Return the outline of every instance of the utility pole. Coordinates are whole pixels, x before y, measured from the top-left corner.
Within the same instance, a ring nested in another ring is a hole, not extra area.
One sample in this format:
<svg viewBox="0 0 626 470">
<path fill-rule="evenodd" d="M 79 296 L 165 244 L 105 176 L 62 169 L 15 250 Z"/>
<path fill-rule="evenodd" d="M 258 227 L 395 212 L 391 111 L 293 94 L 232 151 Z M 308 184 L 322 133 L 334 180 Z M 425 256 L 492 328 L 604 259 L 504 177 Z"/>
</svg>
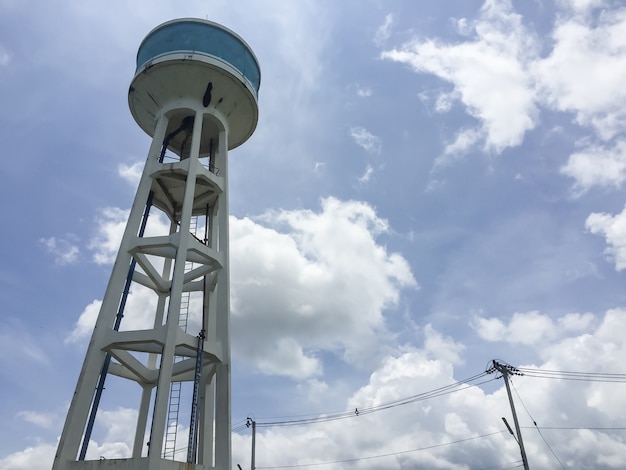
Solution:
<svg viewBox="0 0 626 470">
<path fill-rule="evenodd" d="M 492 361 L 493 367 L 487 370 L 488 374 L 497 370 L 497 371 L 501 373 L 504 380 L 513 417 L 515 429 L 517 436 L 516 440 L 520 448 L 523 465 L 524 470 L 529 470 L 528 462 L 524 446 L 521 432 L 509 383 L 509 374 L 522 375 L 522 373 L 517 369 L 507 364 L 501 363 L 495 360 Z M 513 434 L 505 418 L 502 418 L 510 432 Z"/>
<path fill-rule="evenodd" d="M 246 426 L 248 427 L 252 426 L 252 434 L 251 457 L 251 470 L 255 470 L 256 469 L 255 462 L 255 449 L 256 443 L 255 445 L 256 433 L 256 421 L 250 418 L 247 418 Z"/>
</svg>

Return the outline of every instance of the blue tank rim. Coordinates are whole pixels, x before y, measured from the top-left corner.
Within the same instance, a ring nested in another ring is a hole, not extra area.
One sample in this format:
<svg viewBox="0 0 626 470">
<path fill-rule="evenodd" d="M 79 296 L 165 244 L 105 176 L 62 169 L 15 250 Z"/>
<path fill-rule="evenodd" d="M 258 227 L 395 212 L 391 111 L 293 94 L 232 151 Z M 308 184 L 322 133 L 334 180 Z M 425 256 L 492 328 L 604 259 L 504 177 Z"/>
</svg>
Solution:
<svg viewBox="0 0 626 470">
<path fill-rule="evenodd" d="M 245 47 L 254 61 L 258 72 L 259 77 L 258 84 L 254 89 L 257 94 L 260 87 L 261 77 L 261 69 L 257 58 L 249 44 L 239 35 L 230 29 L 218 23 L 212 21 L 199 18 L 189 17 L 184 18 L 179 18 L 167 21 L 153 28 L 143 39 L 139 46 L 136 58 L 136 72 L 139 72 L 142 67 L 150 61 L 139 64 L 139 58 L 144 44 L 151 38 L 153 34 L 160 30 L 168 27 L 174 24 L 183 23 L 190 23 L 203 24 L 224 31 L 233 37 Z"/>
</svg>

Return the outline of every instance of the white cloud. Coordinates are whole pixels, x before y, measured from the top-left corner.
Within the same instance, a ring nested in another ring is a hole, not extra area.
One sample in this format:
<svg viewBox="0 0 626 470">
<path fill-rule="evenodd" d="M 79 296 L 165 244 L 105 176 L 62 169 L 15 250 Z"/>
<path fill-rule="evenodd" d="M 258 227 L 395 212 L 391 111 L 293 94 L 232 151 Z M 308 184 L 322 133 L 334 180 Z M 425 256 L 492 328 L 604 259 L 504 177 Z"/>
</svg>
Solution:
<svg viewBox="0 0 626 470">
<path fill-rule="evenodd" d="M 56 451 L 56 444 L 51 444 L 47 443 L 29 447 L 21 451 L 13 453 L 0 460 L 0 469 L 5 470 L 50 470 Z"/>
<path fill-rule="evenodd" d="M 318 214 L 308 211 L 286 211 L 266 214 L 258 219 L 276 228 L 265 227 L 250 220 L 231 217 L 231 272 L 233 324 L 244 343 L 234 349 L 266 373 L 284 375 L 299 379 L 317 376 L 322 373 L 322 364 L 315 354 L 317 348 L 337 352 L 347 361 L 357 363 L 369 362 L 385 344 L 386 331 L 383 310 L 398 304 L 401 288 L 417 287 L 407 261 L 398 253 L 388 253 L 384 247 L 376 243 L 376 237 L 389 231 L 388 223 L 379 217 L 369 205 L 359 202 L 343 202 L 330 198 L 323 201 L 323 211 Z M 125 225 L 126 211 L 109 208 L 103 211 L 99 220 L 102 236 L 94 241 L 93 247 L 102 262 L 112 262 Z M 128 300 L 122 329 L 149 328 L 153 319 L 156 297 L 149 289 L 134 285 Z M 82 340 L 91 334 L 101 305 L 101 300 L 94 300 L 80 315 L 66 342 L 71 343 Z"/>
<path fill-rule="evenodd" d="M 54 237 L 42 238 L 38 241 L 48 252 L 54 255 L 56 264 L 61 265 L 66 265 L 75 263 L 79 259 L 80 253 L 80 249 L 75 243 L 76 237 L 70 234 L 65 238 L 58 238 Z"/>
<path fill-rule="evenodd" d="M 565 9 L 570 9 L 575 12 L 580 13 L 588 13 L 591 9 L 599 7 L 605 5 L 605 0 L 558 0 L 558 4 Z"/>
<path fill-rule="evenodd" d="M 327 404 L 328 402 L 327 398 L 333 391 L 327 382 L 314 378 L 301 382 L 297 386 L 297 390 L 305 396 L 307 402 L 318 406 Z"/>
<path fill-rule="evenodd" d="M 153 291 L 140 285 L 134 284 L 126 302 L 123 320 L 120 326 L 120 331 L 129 330 L 134 330 L 151 328 L 154 324 L 154 318 L 156 307 L 157 298 Z M 96 322 L 102 302 L 101 300 L 95 300 L 87 305 L 77 320 L 74 328 L 65 339 L 65 343 L 75 343 L 90 337 Z M 188 327 L 190 331 L 194 331 L 199 321 L 200 313 L 198 308 L 194 308 L 194 304 L 198 302 L 196 297 L 190 297 L 190 314 Z M 111 324 L 113 324 L 114 319 L 111 319 Z"/>
<path fill-rule="evenodd" d="M 324 162 L 317 161 L 314 163 L 314 167 L 313 169 L 314 173 L 322 173 L 325 171 L 326 167 L 326 163 Z"/>
<path fill-rule="evenodd" d="M 371 88 L 367 87 L 357 86 L 357 88 L 356 92 L 359 97 L 369 97 L 373 95 L 373 92 Z"/>
<path fill-rule="evenodd" d="M 586 221 L 586 227 L 591 233 L 596 234 L 603 235 L 608 245 L 604 252 L 615 262 L 615 270 L 620 271 L 626 269 L 626 206 L 621 213 L 612 216 L 606 213 L 593 213 L 589 215 Z"/>
<path fill-rule="evenodd" d="M 589 329 L 593 325 L 595 320 L 595 316 L 591 313 L 588 312 L 583 314 L 577 313 L 573 313 L 567 314 L 561 317 L 557 320 L 559 327 L 562 331 L 573 332 L 584 331 Z"/>
<path fill-rule="evenodd" d="M 351 413 L 349 418 L 305 426 L 257 428 L 256 460 L 264 466 L 302 465 L 356 459 L 362 469 L 412 467 L 465 469 L 470 461 L 480 468 L 507 467 L 519 462 L 519 449 L 502 425 L 500 416 L 511 417 L 508 399 L 501 381 L 495 381 L 486 389 L 466 384 L 458 391 L 425 398 L 425 394 L 435 390 L 446 391 L 448 385 L 460 381 L 449 358 L 438 356 L 439 349 L 426 346 L 434 338 L 444 338 L 444 342 L 463 347 L 428 326 L 424 349 L 412 348 L 387 356 L 365 382 L 352 393 L 345 403 L 345 410 L 360 410 L 400 400 L 400 404 L 372 413 Z M 554 467 L 555 461 L 541 437 L 531 429 L 534 418 L 553 450 L 568 467 L 601 469 L 622 468 L 626 463 L 626 447 L 621 437 L 621 431 L 581 429 L 587 427 L 619 427 L 626 408 L 626 399 L 619 384 L 578 381 L 549 380 L 528 376 L 512 377 L 519 418 L 531 467 L 544 470 Z M 625 373 L 626 365 L 613 360 L 626 354 L 626 310 L 615 309 L 605 312 L 596 326 L 591 314 L 569 314 L 555 321 L 565 329 L 548 344 L 526 341 L 522 344 L 536 352 L 544 359 L 540 365 L 512 364 L 516 366 L 553 370 Z M 121 458 L 129 456 L 136 411 L 119 408 L 114 410 L 102 410 L 104 433 L 102 442 L 91 442 L 88 458 Z M 55 446 L 43 443 L 5 457 L 0 463 L 2 470 L 42 470 L 50 467 Z M 249 460 L 250 436 L 233 434 L 233 463 L 245 463 Z M 532 327 L 542 313 L 530 312 L 510 322 L 507 328 Z M 324 396 L 328 391 L 327 384 L 314 379 L 308 381 L 312 392 Z M 568 428 L 551 432 L 550 427 Z"/>
<path fill-rule="evenodd" d="M 593 322 L 594 317 L 591 313 L 583 314 L 573 313 L 564 315 L 555 321 L 548 316 L 537 311 L 521 313 L 514 313 L 507 324 L 497 317 L 487 318 L 475 316 L 472 321 L 472 326 L 483 340 L 494 342 L 505 342 L 521 344 L 529 346 L 540 345 L 560 337 L 568 333 L 586 330 Z"/>
<path fill-rule="evenodd" d="M 359 183 L 364 184 L 370 181 L 371 177 L 373 173 L 373 168 L 369 165 L 368 164 L 362 176 L 358 178 Z"/>
<path fill-rule="evenodd" d="M 314 357 L 307 356 L 304 352 L 298 341 L 292 338 L 283 337 L 277 340 L 271 349 L 267 348 L 264 355 L 260 356 L 257 362 L 258 366 L 264 373 L 268 374 L 288 376 L 296 380 L 301 380 L 322 374 L 322 365 L 320 360 Z"/>
<path fill-rule="evenodd" d="M 136 187 L 140 180 L 144 166 L 144 162 L 137 162 L 131 165 L 121 164 L 118 165 L 118 174 L 124 179 L 128 182 L 134 187 Z"/>
<path fill-rule="evenodd" d="M 453 370 L 452 365 L 443 360 L 433 358 L 430 353 L 422 350 L 413 350 L 397 356 L 389 356 L 374 373 L 370 376 L 368 384 L 362 387 L 351 396 L 348 405 L 349 409 L 361 407 L 363 409 L 414 395 L 416 390 L 424 389 L 433 389 L 454 382 L 451 378 Z"/>
<path fill-rule="evenodd" d="M 389 13 L 385 17 L 383 24 L 378 28 L 374 37 L 374 43 L 379 46 L 382 46 L 386 40 L 390 38 L 391 32 L 391 28 L 394 21 L 393 14 Z"/>
<path fill-rule="evenodd" d="M 309 426 L 264 428 L 257 432 L 257 462 L 262 461 L 264 466 L 300 465 L 355 459 L 362 469 L 421 467 L 426 468 L 468 469 L 467 463 L 472 461 L 472 468 L 509 468 L 520 462 L 519 448 L 502 424 L 501 417 L 505 416 L 512 423 L 507 395 L 501 380 L 491 375 L 494 382 L 484 390 L 474 385 L 459 391 L 371 413 Z M 518 413 L 531 468 L 546 470 L 555 466 L 556 462 L 541 436 L 533 428 L 534 418 L 553 450 L 568 467 L 601 469 L 622 468 L 626 463 L 626 448 L 621 435 L 622 431 L 575 429 L 552 431 L 547 427 L 621 426 L 620 418 L 626 410 L 626 401 L 621 384 L 541 379 L 527 376 L 512 378 Z M 523 347 L 531 348 L 544 357 L 541 369 L 624 373 L 626 365 L 610 360 L 616 354 L 626 354 L 626 340 L 622 333 L 626 327 L 626 311 L 610 310 L 602 317 L 599 326 L 589 324 L 590 314 L 563 316 L 572 328 L 560 333 L 548 346 L 527 341 Z M 347 401 L 345 410 L 358 410 L 421 395 L 459 381 L 453 366 L 446 358 L 436 359 L 428 349 L 412 349 L 403 353 L 388 356 L 367 381 Z M 250 448 L 249 436 L 233 435 L 234 462 L 245 462 Z M 544 315 L 538 312 L 526 313 L 527 324 L 520 318 L 514 327 L 530 326 Z M 534 365 L 513 364 L 522 367 L 538 367 Z M 442 335 L 431 328 L 432 336 Z"/>
<path fill-rule="evenodd" d="M 17 416 L 23 419 L 28 422 L 40 427 L 44 428 L 48 428 L 56 423 L 56 417 L 49 413 L 43 413 L 35 411 L 29 410 L 18 411 Z"/>
<path fill-rule="evenodd" d="M 424 350 L 430 354 L 433 358 L 442 360 L 455 365 L 462 364 L 463 362 L 461 354 L 465 348 L 462 344 L 456 342 L 450 337 L 446 337 L 437 331 L 429 324 L 427 324 L 424 329 Z"/>
<path fill-rule="evenodd" d="M 552 33 L 553 45 L 549 55 L 541 57 L 538 39 L 522 24 L 521 16 L 513 11 L 510 1 L 486 0 L 477 20 L 458 19 L 457 28 L 467 38 L 459 43 L 445 43 L 436 39 L 415 39 L 401 46 L 381 53 L 383 58 L 406 64 L 418 73 L 432 74 L 454 85 L 453 92 L 440 94 L 435 103 L 436 112 L 447 112 L 455 101 L 461 101 L 468 114 L 480 121 L 478 127 L 458 131 L 454 141 L 446 145 L 442 155 L 435 160 L 435 168 L 451 162 L 480 142 L 484 142 L 484 150 L 498 153 L 521 144 L 525 134 L 536 126 L 540 107 L 574 114 L 577 123 L 587 129 L 595 140 L 608 141 L 626 130 L 626 89 L 621 82 L 626 70 L 626 8 L 610 8 L 604 1 L 586 0 L 560 2 L 561 9 Z M 573 154 L 562 169 L 563 173 L 575 179 L 576 191 L 583 192 L 593 186 L 620 186 L 625 178 L 624 143 L 623 138 L 609 148 L 606 144 L 589 144 L 587 148 Z"/>
<path fill-rule="evenodd" d="M 570 156 L 566 165 L 561 168 L 561 173 L 574 179 L 575 181 L 574 190 L 580 195 L 595 186 L 612 186 L 616 188 L 620 187 L 626 179 L 626 140 L 620 138 L 611 149 L 604 146 L 590 146 Z"/>
<path fill-rule="evenodd" d="M 590 20 L 582 17 L 567 17 L 558 22 L 552 34 L 555 45 L 550 55 L 535 64 L 533 71 L 537 77 L 542 95 L 546 99 L 548 104 L 556 109 L 575 113 L 577 121 L 583 126 L 591 126 L 602 139 L 608 140 L 626 128 L 626 90 L 623 85 L 622 77 L 626 74 L 626 8 L 611 10 L 599 15 L 597 24 L 593 25 Z M 593 2 L 578 2 L 591 4 Z"/>
<path fill-rule="evenodd" d="M 367 152 L 376 154 L 380 153 L 382 145 L 380 138 L 372 134 L 366 129 L 362 127 L 352 127 L 350 130 L 350 135 L 354 140 L 356 144 L 366 150 Z"/>
<path fill-rule="evenodd" d="M 382 58 L 407 64 L 417 72 L 433 74 L 453 84 L 455 96 L 462 101 L 469 113 L 480 121 L 485 140 L 485 149 L 499 153 L 507 147 L 519 145 L 527 131 L 534 128 L 537 112 L 533 80 L 527 72 L 527 64 L 537 49 L 535 40 L 522 24 L 520 15 L 513 12 L 509 1 L 488 1 L 484 4 L 480 18 L 473 24 L 474 40 L 457 44 L 444 44 L 431 40 L 413 40 L 400 48 L 382 52 Z"/>
<path fill-rule="evenodd" d="M 101 443 L 90 439 L 86 460 L 112 459 L 130 458 L 137 416 L 136 409 L 118 408 L 114 410 L 99 409 L 99 424 L 103 426 L 105 432 Z M 57 447 L 56 443 L 40 443 L 9 455 L 0 461 L 0 470 L 47 470 L 51 468 Z"/>
<path fill-rule="evenodd" d="M 466 18 L 462 18 L 455 21 L 455 25 L 458 33 L 462 35 L 470 35 L 473 31 L 471 26 Z"/>
<path fill-rule="evenodd" d="M 99 210 L 95 220 L 96 227 L 95 234 L 87 247 L 93 252 L 93 261 L 98 264 L 112 264 L 115 260 L 127 222 L 130 211 L 114 207 L 107 207 Z M 161 235 L 169 233 L 169 223 L 165 221 L 165 216 L 154 208 L 152 208 L 147 224 L 145 234 L 146 236 L 157 235 Z"/>
<path fill-rule="evenodd" d="M 73 343 L 79 341 L 80 339 L 88 337 L 92 332 L 95 325 L 102 302 L 101 300 L 95 300 L 86 307 L 80 315 L 73 330 L 65 339 L 65 343 Z"/>
<path fill-rule="evenodd" d="M 99 264 L 112 264 L 118 251 L 119 247 L 129 214 L 129 211 L 113 207 L 108 207 L 100 210 L 96 219 L 97 232 L 88 246 L 93 252 L 93 261 Z"/>
<path fill-rule="evenodd" d="M 433 167 L 434 171 L 449 165 L 453 162 L 460 158 L 479 142 L 484 136 L 482 129 L 466 129 L 459 132 L 453 142 L 446 144 L 443 153 L 436 158 Z"/>
<path fill-rule="evenodd" d="M 454 101 L 458 99 L 457 93 L 454 92 L 450 93 L 441 93 L 437 96 L 435 104 L 435 110 L 439 113 L 445 113 L 449 111 L 452 107 Z"/>
<path fill-rule="evenodd" d="M 321 350 L 333 352 L 354 365 L 373 361 L 389 340 L 385 327 L 384 310 L 398 304 L 401 288 L 417 286 L 406 260 L 397 253 L 389 253 L 375 239 L 390 229 L 368 204 L 352 201 L 344 202 L 331 198 L 323 200 L 321 213 L 303 210 L 268 213 L 258 219 L 272 228 L 244 219 L 231 218 L 231 274 L 233 335 L 240 340 L 234 347 L 235 352 L 267 373 L 277 373 L 302 378 L 316 375 L 321 371 L 315 352 Z M 293 352 L 288 362 L 275 353 L 285 348 Z"/>
<path fill-rule="evenodd" d="M 100 415 L 100 422 L 107 430 L 102 442 L 123 442 L 128 450 L 132 448 L 135 427 L 137 422 L 137 410 L 128 408 L 119 407 L 114 410 L 101 410 Z M 103 454 L 101 450 L 94 450 L 91 455 L 103 455 L 108 458 L 115 458 L 115 456 Z M 125 455 L 119 455 L 119 457 L 130 457 L 129 450 Z"/>
</svg>

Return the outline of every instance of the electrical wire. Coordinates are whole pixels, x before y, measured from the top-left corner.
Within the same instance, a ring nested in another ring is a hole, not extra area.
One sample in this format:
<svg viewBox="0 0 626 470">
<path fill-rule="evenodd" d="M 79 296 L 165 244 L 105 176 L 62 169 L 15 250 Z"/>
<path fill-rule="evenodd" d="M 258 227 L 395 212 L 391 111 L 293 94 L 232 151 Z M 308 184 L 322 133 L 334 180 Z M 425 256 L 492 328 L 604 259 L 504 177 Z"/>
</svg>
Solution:
<svg viewBox="0 0 626 470">
<path fill-rule="evenodd" d="M 438 397 L 463 390 L 496 380 L 496 378 L 491 378 L 487 380 L 476 383 L 472 383 L 488 375 L 484 372 L 466 379 L 432 390 L 418 394 L 384 403 L 367 407 L 357 407 L 353 410 L 331 413 L 321 413 L 317 415 L 307 415 L 291 416 L 271 418 L 259 418 L 255 420 L 257 427 L 272 427 L 305 425 L 338 420 L 357 417 L 363 415 L 429 399 Z M 242 430 L 246 427 L 245 424 L 233 428 L 232 432 L 237 432 Z"/>
<path fill-rule="evenodd" d="M 525 376 L 538 378 L 555 379 L 579 381 L 616 383 L 626 383 L 626 374 L 616 373 L 581 372 L 528 368 L 520 367 L 516 369 Z"/>
<path fill-rule="evenodd" d="M 368 460 L 393 456 L 399 455 L 437 448 L 455 444 L 463 443 L 468 441 L 485 438 L 491 436 L 505 433 L 507 431 L 499 431 L 486 434 L 440 444 L 419 448 L 391 453 L 375 455 L 371 456 L 333 461 L 319 462 L 278 466 L 256 466 L 256 469 L 280 469 L 293 468 L 312 467 L 316 466 L 337 464 Z"/>
<path fill-rule="evenodd" d="M 493 371 L 488 370 L 464 380 L 428 391 L 407 397 L 376 405 L 338 412 L 277 417 L 260 418 L 255 421 L 257 427 L 270 427 L 306 425 L 351 418 L 446 395 L 497 380 L 502 377 L 495 377 L 477 382 L 485 377 Z M 626 383 L 626 374 L 564 371 L 543 369 L 525 368 L 516 369 L 522 375 L 535 378 L 540 378 L 594 382 Z M 442 444 L 399 452 L 351 459 L 317 463 L 299 464 L 283 466 L 257 467 L 259 469 L 275 469 L 309 467 L 345 463 L 398 455 L 450 445 L 503 433 L 507 431 L 501 431 Z M 545 444 L 563 469 L 565 467 L 552 448 L 541 431 L 550 429 L 575 430 L 581 429 L 594 430 L 626 430 L 626 427 L 539 427 L 533 419 L 514 385 L 515 392 Z M 237 421 L 231 432 L 238 433 L 249 426 L 249 419 Z M 511 467 L 503 467 L 499 466 L 484 468 L 515 468 L 522 467 L 521 461 L 507 463 L 502 465 L 515 465 Z"/>
<path fill-rule="evenodd" d="M 584 430 L 605 431 L 626 430 L 626 427 L 567 427 L 545 426 L 540 426 L 542 427 L 536 426 L 540 429 L 545 430 Z M 531 426 L 523 426 L 520 428 L 529 429 L 534 428 Z"/>
<path fill-rule="evenodd" d="M 351 418 L 420 401 L 438 397 L 472 387 L 481 385 L 498 379 L 494 378 L 476 383 L 472 383 L 486 376 L 490 371 L 486 371 L 463 380 L 429 391 L 369 407 L 357 407 L 353 410 L 336 412 L 278 417 L 260 418 L 256 421 L 258 427 L 292 426 L 313 424 Z M 608 373 L 579 372 L 529 368 L 520 367 L 516 369 L 525 376 L 539 378 L 570 380 L 596 382 L 626 383 L 626 374 Z M 248 427 L 243 421 L 240 425 L 233 427 L 232 432 L 240 432 Z"/>
<path fill-rule="evenodd" d="M 514 384 L 513 380 L 509 380 L 510 383 L 524 409 L 533 423 L 537 431 L 552 454 L 559 464 L 563 470 L 567 470 L 563 464 L 537 425 L 536 421 L 534 420 L 524 402 L 518 392 Z"/>
</svg>

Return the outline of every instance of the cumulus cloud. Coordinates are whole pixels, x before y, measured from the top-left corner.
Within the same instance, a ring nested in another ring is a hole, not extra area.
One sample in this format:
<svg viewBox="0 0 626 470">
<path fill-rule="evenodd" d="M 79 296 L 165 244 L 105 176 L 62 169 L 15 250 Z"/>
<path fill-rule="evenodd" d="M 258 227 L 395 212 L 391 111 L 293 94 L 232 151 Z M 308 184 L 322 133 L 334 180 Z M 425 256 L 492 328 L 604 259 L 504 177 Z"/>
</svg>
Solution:
<svg viewBox="0 0 626 470">
<path fill-rule="evenodd" d="M 50 470 L 56 450 L 56 444 L 46 443 L 42 443 L 11 454 L 0 460 L 0 467 L 4 470 Z"/>
<path fill-rule="evenodd" d="M 144 166 L 144 162 L 137 162 L 131 165 L 121 164 L 118 165 L 118 172 L 119 176 L 135 187 L 137 186 L 141 177 Z"/>
<path fill-rule="evenodd" d="M 266 353 L 262 355 L 258 358 L 257 365 L 264 373 L 268 374 L 288 376 L 296 380 L 301 380 L 321 374 L 323 371 L 321 362 L 318 358 L 311 356 L 307 356 L 298 342 L 294 338 L 278 338 L 272 348 L 266 348 Z"/>
<path fill-rule="evenodd" d="M 586 228 L 593 234 L 603 235 L 608 245 L 604 252 L 608 257 L 614 261 L 616 270 L 620 271 L 626 268 L 626 206 L 623 211 L 615 216 L 605 213 L 593 213 L 589 215 L 586 221 Z"/>
<path fill-rule="evenodd" d="M 454 383 L 460 380 L 450 362 L 444 358 L 436 359 L 426 347 L 388 356 L 367 381 L 347 401 L 345 410 L 362 410 L 383 404 L 407 403 L 370 414 L 354 414 L 352 418 L 293 428 L 268 428 L 257 434 L 257 460 L 268 466 L 317 464 L 354 460 L 364 469 L 413 467 L 466 469 L 469 461 L 472 468 L 511 467 L 520 463 L 519 448 L 502 423 L 502 415 L 512 422 L 506 390 L 495 375 L 490 376 L 498 385 L 495 389 L 467 386 L 459 391 L 427 399 L 405 400 Z M 621 391 L 622 385 L 593 382 L 550 380 L 525 376 L 512 378 L 515 399 L 531 468 L 544 469 L 554 468 L 557 463 L 542 437 L 533 428 L 535 419 L 555 454 L 569 467 L 606 469 L 623 467 L 626 463 L 626 447 L 619 431 L 610 430 L 574 429 L 598 426 L 619 426 L 621 410 L 626 411 L 626 399 Z M 525 346 L 543 355 L 541 365 L 527 365 L 551 370 L 625 372 L 626 366 L 606 360 L 609 355 L 626 353 L 626 341 L 621 333 L 626 326 L 626 311 L 609 310 L 596 325 L 588 314 L 565 315 L 555 323 L 570 325 L 549 347 L 525 340 Z M 233 435 L 234 462 L 243 462 L 250 445 L 248 436 Z M 524 314 L 531 324 L 544 315 L 539 312 Z M 569 428 L 556 431 L 545 429 L 551 426 Z M 430 330 L 434 336 L 441 335 L 435 329 Z"/>
<path fill-rule="evenodd" d="M 451 337 L 443 335 L 434 329 L 431 324 L 427 324 L 424 329 L 424 350 L 430 354 L 433 358 L 443 360 L 448 363 L 455 365 L 461 364 L 464 362 L 461 356 L 461 354 L 465 348 L 465 346 L 455 341 Z"/>
<path fill-rule="evenodd" d="M 93 261 L 98 264 L 112 264 L 118 251 L 119 247 L 129 214 L 129 211 L 113 207 L 108 207 L 100 210 L 96 218 L 97 232 L 87 247 L 93 251 Z"/>
<path fill-rule="evenodd" d="M 363 383 L 355 387 L 345 402 L 346 418 L 296 427 L 262 427 L 256 433 L 256 462 L 265 466 L 321 464 L 325 462 L 357 462 L 360 468 L 369 469 L 420 466 L 428 468 L 467 468 L 467 461 L 479 468 L 508 467 L 519 464 L 519 449 L 502 424 L 502 415 L 512 422 L 506 390 L 495 374 L 482 377 L 481 381 L 492 379 L 491 385 L 473 385 L 459 375 L 449 357 L 438 353 L 440 349 L 428 347 L 429 341 L 444 341 L 458 351 L 461 345 L 429 326 L 422 348 L 411 347 L 389 354 Z M 546 470 L 555 466 L 555 460 L 542 437 L 534 429 L 534 419 L 555 454 L 569 467 L 605 470 L 626 466 L 626 448 L 619 430 L 610 430 L 624 425 L 620 420 L 626 409 L 626 397 L 621 391 L 622 384 L 600 382 L 551 380 L 526 375 L 512 378 L 514 398 L 518 405 L 518 414 L 531 467 Z M 524 339 L 521 345 L 537 353 L 542 359 L 540 364 L 512 364 L 520 367 L 550 370 L 626 373 L 626 366 L 611 359 L 626 354 L 626 310 L 613 308 L 593 321 L 591 314 L 568 314 L 553 321 L 553 328 L 563 330 L 546 345 Z M 125 408 L 102 410 L 104 433 L 101 442 L 91 442 L 88 458 L 121 458 L 129 455 L 136 412 Z M 15 470 L 37 470 L 49 468 L 54 452 L 53 444 L 43 443 L 0 459 L 0 468 Z M 233 463 L 247 462 L 249 458 L 250 435 L 233 434 Z M 529 312 L 502 324 L 507 328 L 540 324 L 541 312 Z M 313 379 L 306 382 L 322 396 L 329 390 L 324 382 Z M 431 394 L 458 382 L 462 384 L 456 392 Z M 385 404 L 379 412 L 355 413 Z M 552 432 L 551 427 L 562 428 Z"/>
<path fill-rule="evenodd" d="M 103 409 L 99 410 L 99 418 L 98 425 L 102 427 L 102 437 L 100 441 L 90 440 L 86 459 L 90 460 L 127 458 L 131 456 L 131 451 L 134 437 L 134 433 L 137 417 L 137 410 L 119 407 L 112 410 Z M 11 454 L 0 460 L 0 468 L 4 470 L 50 470 L 56 451 L 57 443 L 39 443 L 22 451 Z M 19 415 L 38 425 L 48 425 L 49 418 L 44 415 L 32 412 L 24 412 Z"/>
<path fill-rule="evenodd" d="M 95 325 L 102 302 L 101 300 L 95 300 L 86 307 L 80 315 L 76 323 L 74 328 L 65 339 L 65 343 L 73 343 L 79 341 L 80 339 L 88 337 L 92 332 Z"/>
<path fill-rule="evenodd" d="M 555 44 L 550 56 L 534 63 L 534 71 L 540 85 L 540 91 L 549 106 L 562 111 L 573 112 L 581 125 L 592 127 L 600 138 L 607 140 L 626 128 L 626 91 L 623 86 L 622 79 L 626 71 L 626 8 L 611 10 L 599 15 L 597 24 L 593 24 L 587 17 L 566 17 L 558 21 L 552 34 Z M 592 7 L 595 2 L 577 2 Z"/>
<path fill-rule="evenodd" d="M 157 298 L 153 291 L 140 285 L 134 285 L 127 299 L 123 320 L 120 326 L 120 331 L 131 330 L 135 330 L 151 328 L 154 324 L 154 318 L 156 307 Z M 65 339 L 65 343 L 76 343 L 90 337 L 96 322 L 102 304 L 102 300 L 94 300 L 82 311 L 77 320 L 73 329 Z M 194 331 L 200 321 L 201 314 L 197 304 L 202 302 L 195 297 L 191 299 L 190 306 L 189 331 Z M 111 318 L 111 328 L 115 319 Z"/>
<path fill-rule="evenodd" d="M 583 314 L 573 313 L 565 315 L 555 321 L 549 316 L 536 311 L 521 313 L 514 313 L 507 324 L 500 318 L 486 318 L 478 316 L 473 317 L 472 325 L 480 337 L 487 341 L 494 342 L 498 341 L 522 344 L 528 346 L 543 344 L 567 333 L 586 330 L 594 321 L 594 315 L 590 313 Z"/>
<path fill-rule="evenodd" d="M 558 0 L 558 4 L 565 9 L 569 9 L 577 13 L 588 13 L 591 9 L 602 6 L 605 2 L 605 0 Z"/>
<path fill-rule="evenodd" d="M 377 215 L 372 207 L 365 203 L 328 198 L 323 201 L 321 213 L 306 210 L 270 212 L 258 217 L 259 223 L 247 218 L 230 218 L 231 247 L 230 251 L 233 327 L 242 340 L 234 350 L 265 373 L 283 375 L 299 379 L 319 376 L 323 371 L 322 362 L 315 356 L 318 349 L 333 351 L 351 363 L 362 363 L 372 360 L 390 337 L 385 326 L 385 310 L 399 303 L 401 289 L 418 287 L 407 261 L 399 253 L 390 253 L 375 240 L 390 230 L 388 223 Z M 117 250 L 128 211 L 109 208 L 101 212 L 99 236 L 92 245 L 99 263 L 111 263 Z M 149 327 L 153 319 L 156 297 L 151 290 L 138 285 L 133 287 L 126 306 L 122 329 L 137 329 Z M 94 300 L 83 311 L 66 339 L 67 344 L 77 342 L 91 335 L 102 301 Z M 192 326 L 200 320 L 192 315 L 190 321 Z"/>
<path fill-rule="evenodd" d="M 98 264 L 104 265 L 113 263 L 118 252 L 123 234 L 125 229 L 130 211 L 114 207 L 107 207 L 99 210 L 95 220 L 95 233 L 88 247 L 92 252 L 93 261 Z M 148 219 L 145 234 L 147 236 L 159 234 L 160 235 L 169 233 L 169 224 L 162 213 L 153 209 Z"/>
<path fill-rule="evenodd" d="M 387 222 L 376 215 L 374 209 L 366 203 L 328 198 L 323 201 L 321 213 L 305 210 L 270 212 L 259 218 L 264 226 L 247 218 L 241 219 L 231 218 L 231 258 L 232 320 L 234 335 L 241 340 L 235 347 L 235 352 L 267 373 L 276 373 L 301 378 L 317 375 L 321 370 L 315 352 L 322 349 L 335 353 L 350 363 L 357 364 L 371 361 L 386 344 L 385 310 L 399 303 L 401 289 L 417 287 L 407 261 L 400 254 L 387 252 L 385 247 L 377 243 L 376 238 L 390 230 Z M 291 351 L 289 358 L 279 355 L 286 348 Z"/>
<path fill-rule="evenodd" d="M 626 140 L 620 139 L 611 147 L 596 145 L 589 146 L 571 155 L 566 164 L 561 169 L 561 173 L 574 179 L 575 180 L 574 189 L 578 196 L 595 186 L 606 187 L 620 187 L 626 179 Z"/>
</svg>

